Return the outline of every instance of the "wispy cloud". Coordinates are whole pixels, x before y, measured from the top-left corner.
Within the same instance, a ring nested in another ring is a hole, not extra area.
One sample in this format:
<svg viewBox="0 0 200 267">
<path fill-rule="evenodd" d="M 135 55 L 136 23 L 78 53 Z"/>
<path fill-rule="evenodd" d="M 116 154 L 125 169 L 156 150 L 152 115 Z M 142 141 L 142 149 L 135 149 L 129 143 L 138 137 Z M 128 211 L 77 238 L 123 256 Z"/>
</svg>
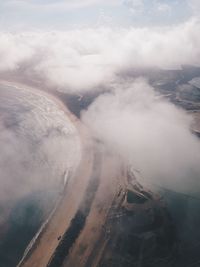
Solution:
<svg viewBox="0 0 200 267">
<path fill-rule="evenodd" d="M 31 0 L 27 1 L 23 0 L 9 0 L 4 2 L 4 5 L 8 7 L 28 8 L 35 9 L 41 8 L 54 9 L 61 9 L 59 8 L 69 9 L 82 8 L 97 5 L 109 5 L 113 6 L 120 4 L 120 1 L 116 0 L 117 1 L 111 0 L 106 1 L 104 0 L 81 0 L 83 1 L 77 0 L 72 0 L 74 1 L 69 0 L 47 1 L 45 2 L 40 0 L 36 1 Z"/>
<path fill-rule="evenodd" d="M 200 10 L 200 1 L 198 0 L 187 0 L 189 6 L 192 10 L 194 13 L 195 14 L 199 16 L 200 12 L 199 14 Z"/>
<path fill-rule="evenodd" d="M 197 9 L 198 1 L 192 0 L 178 0 L 174 1 L 164 0 L 101 0 L 57 0 L 59 1 L 51 0 L 44 1 L 40 0 L 2 0 L 0 3 L 0 10 L 2 10 L 0 17 L 2 23 L 0 26 L 3 28 L 25 29 L 29 27 L 35 28 L 40 26 L 47 29 L 63 28 L 74 26 L 78 27 L 89 26 L 98 24 L 100 14 L 102 10 L 106 17 L 109 17 L 109 25 L 111 16 L 113 26 L 130 26 L 134 24 L 139 26 L 150 25 L 162 25 L 180 23 L 190 18 L 193 14 L 198 15 Z"/>
<path fill-rule="evenodd" d="M 199 35 L 200 27 L 198 20 L 192 20 L 177 26 L 156 28 L 129 28 L 125 29 L 99 28 L 95 28 L 76 30 L 45 32 L 33 32 L 22 34 L 14 34 L 0 33 L 0 70 L 15 70 L 26 64 L 27 68 L 24 70 L 34 75 L 41 76 L 49 82 L 57 86 L 62 86 L 75 90 L 92 88 L 101 84 L 109 79 L 114 79 L 119 72 L 132 68 L 143 67 L 178 68 L 183 64 L 187 64 L 200 65 L 199 54 L 200 56 L 200 39 Z"/>
<path fill-rule="evenodd" d="M 156 8 L 156 10 L 160 12 L 165 12 L 163 13 L 168 12 L 170 12 L 172 10 L 172 6 L 171 8 L 170 4 L 164 3 L 159 3 L 158 1 Z"/>
<path fill-rule="evenodd" d="M 141 13 L 144 9 L 145 5 L 143 0 L 124 0 L 124 5 L 128 7 L 130 11 L 134 14 L 137 13 Z"/>
</svg>

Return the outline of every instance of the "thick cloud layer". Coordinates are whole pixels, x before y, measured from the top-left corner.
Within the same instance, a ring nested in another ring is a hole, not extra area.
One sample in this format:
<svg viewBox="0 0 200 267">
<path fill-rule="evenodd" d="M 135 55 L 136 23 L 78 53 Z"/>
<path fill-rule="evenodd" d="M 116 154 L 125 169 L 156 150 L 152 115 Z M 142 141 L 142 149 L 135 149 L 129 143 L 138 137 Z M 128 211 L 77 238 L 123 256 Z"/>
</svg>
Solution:
<svg viewBox="0 0 200 267">
<path fill-rule="evenodd" d="M 0 33 L 0 71 L 17 71 L 22 75 L 36 80 L 40 79 L 47 85 L 57 87 L 61 90 L 75 91 L 88 90 L 94 87 L 115 79 L 120 73 L 132 68 L 145 67 L 173 68 L 179 68 L 183 64 L 200 65 L 200 39 L 199 35 L 200 29 L 200 23 L 197 19 L 193 19 L 185 23 L 168 28 L 167 27 L 157 28 L 130 28 L 126 29 L 112 28 L 105 28 L 74 30 L 63 32 L 33 32 L 17 34 L 5 33 Z"/>
<path fill-rule="evenodd" d="M 94 135 L 105 142 L 111 150 L 121 154 L 126 161 L 130 162 L 140 172 L 146 183 L 150 182 L 158 185 L 163 186 L 183 192 L 187 191 L 200 190 L 200 145 L 199 141 L 189 130 L 192 122 L 191 118 L 184 112 L 160 97 L 145 81 L 140 79 L 128 84 L 117 84 L 113 92 L 102 95 L 91 105 L 87 111 L 83 113 L 83 120 L 92 130 Z"/>
</svg>

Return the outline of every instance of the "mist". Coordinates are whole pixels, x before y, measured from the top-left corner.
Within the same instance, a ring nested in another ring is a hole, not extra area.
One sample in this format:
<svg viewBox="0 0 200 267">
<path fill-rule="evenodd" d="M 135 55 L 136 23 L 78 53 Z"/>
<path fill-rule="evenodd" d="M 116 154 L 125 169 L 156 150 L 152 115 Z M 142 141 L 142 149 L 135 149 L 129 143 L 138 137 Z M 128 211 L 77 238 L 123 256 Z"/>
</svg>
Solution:
<svg viewBox="0 0 200 267">
<path fill-rule="evenodd" d="M 162 98 L 144 79 L 137 79 L 127 84 L 119 84 L 115 85 L 113 91 L 102 95 L 89 107 L 87 111 L 82 113 L 83 122 L 90 128 L 94 136 L 103 141 L 108 146 L 110 150 L 121 155 L 125 161 L 132 165 L 135 169 L 139 171 L 145 182 L 145 184 L 162 186 L 182 192 L 200 191 L 200 168 L 199 164 L 200 156 L 200 143 L 196 136 L 193 135 L 190 130 L 193 120 L 188 114 Z"/>
<path fill-rule="evenodd" d="M 76 92 L 92 90 L 96 87 L 101 86 L 115 80 L 119 75 L 133 68 L 149 68 L 156 67 L 164 69 L 180 69 L 181 65 L 188 64 L 199 66 L 200 44 L 200 39 L 199 35 L 200 27 L 200 23 L 197 18 L 193 18 L 188 21 L 180 24 L 169 27 L 165 26 L 161 27 L 139 27 L 117 28 L 103 27 L 76 29 L 64 31 L 50 31 L 52 32 L 37 31 L 12 33 L 4 32 L 0 32 L 0 68 L 1 72 L 14 72 L 28 80 L 34 80 L 54 89 L 69 92 Z"/>
<path fill-rule="evenodd" d="M 87 28 L 62 31 L 52 31 L 0 32 L 0 75 L 2 79 L 6 77 L 10 80 L 21 80 L 44 89 L 74 94 L 89 93 L 104 87 L 108 88 L 108 92 L 100 95 L 82 115 L 82 120 L 92 131 L 93 135 L 105 143 L 109 149 L 116 151 L 130 164 L 140 171 L 146 182 L 155 183 L 184 191 L 199 190 L 200 169 L 198 165 L 200 158 L 200 147 L 198 139 L 191 132 L 192 118 L 184 111 L 165 100 L 150 86 L 149 81 L 142 78 L 134 80 L 124 74 L 134 69 L 150 68 L 171 69 L 180 69 L 183 64 L 188 64 L 200 67 L 200 22 L 196 17 L 185 22 L 169 27 L 131 27 L 125 28 L 113 27 Z M 55 141 L 54 149 L 47 153 L 53 153 L 52 162 L 59 155 L 59 160 L 63 160 Z M 11 159 L 13 149 L 6 146 L 10 153 Z M 9 138 L 10 132 L 5 132 L 5 137 Z M 45 149 L 49 149 L 48 141 L 45 145 Z M 37 173 L 36 177 L 42 177 Z M 13 141 L 9 142 L 11 147 Z"/>
<path fill-rule="evenodd" d="M 1 83 L 0 88 L 0 112 L 1 116 L 0 123 L 0 145 L 1 149 L 0 162 L 1 173 L 0 178 L 1 187 L 0 190 L 0 196 L 1 206 L 9 207 L 21 199 L 31 194 L 40 192 L 42 197 L 41 201 L 47 197 L 46 195 L 49 194 L 49 201 L 54 201 L 54 199 L 63 189 L 63 176 L 66 170 L 74 171 L 79 161 L 81 151 L 80 148 L 79 138 L 75 128 L 67 118 L 65 114 L 59 106 L 50 99 L 41 95 L 36 92 L 21 88 L 19 89 L 12 86 L 7 86 Z"/>
</svg>

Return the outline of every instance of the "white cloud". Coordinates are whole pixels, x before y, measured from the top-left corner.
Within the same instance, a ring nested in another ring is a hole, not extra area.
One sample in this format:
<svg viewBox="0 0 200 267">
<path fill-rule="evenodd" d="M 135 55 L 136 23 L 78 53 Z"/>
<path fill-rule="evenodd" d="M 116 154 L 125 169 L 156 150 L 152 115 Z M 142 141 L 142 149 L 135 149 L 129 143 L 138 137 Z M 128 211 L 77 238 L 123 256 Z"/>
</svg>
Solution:
<svg viewBox="0 0 200 267">
<path fill-rule="evenodd" d="M 146 182 L 155 183 L 173 189 L 180 191 L 200 190 L 200 168 L 199 164 L 200 160 L 200 144 L 197 138 L 192 135 L 190 131 L 191 118 L 185 113 L 163 99 L 158 98 L 152 87 L 142 80 L 137 80 L 132 83 L 115 84 L 112 93 L 104 94 L 97 98 L 96 100 L 83 115 L 83 120 L 97 138 L 104 141 L 108 147 L 121 155 L 126 161 L 130 161 L 135 168 L 141 171 L 141 173 Z"/>
<path fill-rule="evenodd" d="M 122 84 L 119 74 L 138 67 L 178 68 L 183 64 L 200 65 L 200 23 L 197 19 L 193 19 L 178 26 L 155 28 L 92 28 L 88 29 L 48 32 L 0 33 L 0 72 L 7 71 L 12 78 L 12 71 L 16 71 L 18 75 L 27 80 L 35 79 L 42 82 L 42 87 L 48 85 L 55 89 L 74 92 L 86 90 L 93 90 L 96 86 L 109 85 L 114 88 L 113 93 L 101 96 L 89 109 L 88 113 L 83 116 L 84 120 L 93 130 L 97 135 L 108 143 L 119 148 L 119 151 L 131 158 L 135 165 L 142 169 L 145 176 L 151 173 L 151 177 L 161 177 L 167 183 L 167 172 L 169 177 L 177 177 L 178 184 L 183 176 L 184 183 L 182 189 L 188 182 L 186 175 L 190 176 L 191 168 L 198 184 L 199 167 L 199 144 L 189 130 L 190 124 L 190 118 L 165 101 L 157 101 L 153 89 L 144 81 L 131 84 L 125 77 Z"/>
<path fill-rule="evenodd" d="M 145 7 L 143 0 L 124 0 L 124 5 L 128 7 L 130 11 L 134 14 L 137 13 L 141 13 L 144 9 L 144 5 Z"/>
<path fill-rule="evenodd" d="M 142 67 L 179 68 L 183 64 L 187 64 L 200 65 L 200 23 L 196 20 L 192 20 L 184 24 L 167 28 L 131 28 L 123 29 L 99 28 L 76 30 L 48 32 L 34 32 L 19 34 L 0 33 L 0 70 L 16 70 L 21 67 L 21 74 L 30 76 L 43 77 L 48 84 L 74 90 L 89 89 L 115 79 L 117 73 L 131 68 Z M 22 68 L 25 63 L 27 67 Z"/>
<path fill-rule="evenodd" d="M 152 0 L 152 1 L 151 5 L 149 5 L 143 0 L 124 0 L 124 5 L 128 7 L 133 14 L 139 14 L 148 12 L 146 13 L 149 14 L 154 14 L 158 12 L 160 13 L 161 12 L 163 13 L 170 12 L 172 8 L 170 4 L 164 3 L 159 0 Z"/>
</svg>

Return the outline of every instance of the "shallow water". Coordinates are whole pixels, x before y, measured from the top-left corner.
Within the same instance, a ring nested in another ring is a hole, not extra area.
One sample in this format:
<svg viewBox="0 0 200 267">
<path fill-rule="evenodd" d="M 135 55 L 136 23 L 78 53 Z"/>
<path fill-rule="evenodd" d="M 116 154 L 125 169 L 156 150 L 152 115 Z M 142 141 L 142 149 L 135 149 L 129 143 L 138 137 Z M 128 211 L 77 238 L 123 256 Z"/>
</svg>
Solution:
<svg viewBox="0 0 200 267">
<path fill-rule="evenodd" d="M 0 180 L 0 267 L 7 266 L 11 267 L 15 266 L 29 242 L 37 231 L 46 217 L 54 206 L 57 198 L 62 191 L 64 175 L 69 168 L 71 173 L 75 170 L 80 159 L 81 148 L 78 134 L 74 126 L 68 118 L 65 112 L 54 101 L 38 91 L 29 90 L 0 84 Z"/>
</svg>

